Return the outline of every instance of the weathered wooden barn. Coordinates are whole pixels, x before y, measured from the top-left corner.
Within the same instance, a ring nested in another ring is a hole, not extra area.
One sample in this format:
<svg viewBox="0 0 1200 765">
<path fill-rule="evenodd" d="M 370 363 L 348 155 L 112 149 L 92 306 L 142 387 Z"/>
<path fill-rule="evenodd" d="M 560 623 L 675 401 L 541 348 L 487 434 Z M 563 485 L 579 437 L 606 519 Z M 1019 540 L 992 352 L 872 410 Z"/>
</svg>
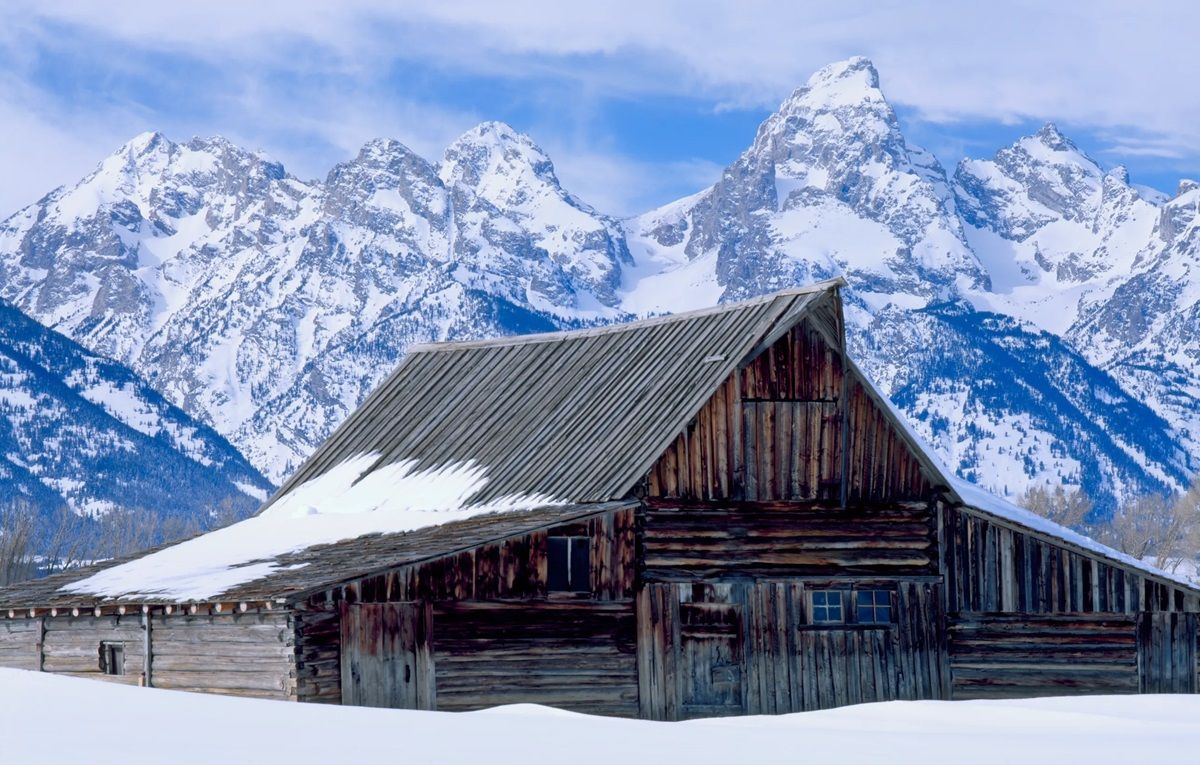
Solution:
<svg viewBox="0 0 1200 765">
<path fill-rule="evenodd" d="M 702 716 L 790 712 L 889 699 L 962 699 L 1085 693 L 1198 692 L 1200 590 L 951 479 L 914 438 L 846 355 L 839 281 L 715 309 L 597 330 L 420 347 L 282 488 L 274 502 L 357 456 L 376 455 L 380 467 L 408 460 L 422 469 L 466 462 L 487 474 L 473 503 L 520 495 L 549 497 L 542 507 L 485 514 L 399 533 L 375 534 L 290 552 L 271 562 L 263 575 L 230 585 L 213 597 L 183 600 L 129 592 L 90 596 L 62 589 L 122 560 L 0 591 L 0 665 L 113 679 L 161 687 L 318 702 L 451 710 L 529 701 L 600 714 L 671 720 Z"/>
</svg>

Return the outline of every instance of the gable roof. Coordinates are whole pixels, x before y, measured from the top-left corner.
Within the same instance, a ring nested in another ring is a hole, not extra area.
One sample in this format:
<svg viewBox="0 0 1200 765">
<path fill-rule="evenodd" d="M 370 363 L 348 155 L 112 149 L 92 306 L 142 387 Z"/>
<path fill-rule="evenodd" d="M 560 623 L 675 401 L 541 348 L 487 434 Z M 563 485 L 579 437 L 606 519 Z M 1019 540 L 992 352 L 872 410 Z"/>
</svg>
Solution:
<svg viewBox="0 0 1200 765">
<path fill-rule="evenodd" d="M 413 459 L 417 470 L 470 462 L 485 468 L 487 483 L 472 499 L 482 503 L 517 494 L 548 496 L 564 502 L 594 502 L 624 498 L 723 380 L 776 328 L 792 326 L 813 308 L 836 297 L 844 281 L 838 279 L 741 303 L 597 329 L 513 337 L 486 341 L 426 345 L 413 348 L 404 361 L 281 488 L 271 502 L 354 456 L 379 453 L 374 469 Z"/>
</svg>

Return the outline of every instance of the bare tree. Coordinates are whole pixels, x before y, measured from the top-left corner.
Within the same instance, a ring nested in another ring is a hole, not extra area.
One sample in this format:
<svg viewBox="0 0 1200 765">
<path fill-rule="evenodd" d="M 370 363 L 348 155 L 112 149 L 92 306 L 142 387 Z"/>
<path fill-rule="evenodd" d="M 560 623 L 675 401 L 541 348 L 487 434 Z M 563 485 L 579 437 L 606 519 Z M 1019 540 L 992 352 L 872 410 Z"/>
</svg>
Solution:
<svg viewBox="0 0 1200 765">
<path fill-rule="evenodd" d="M 1060 525 L 1084 532 L 1087 527 L 1087 517 L 1093 508 L 1093 503 L 1081 489 L 1067 490 L 1061 485 L 1057 485 L 1052 489 L 1042 486 L 1034 486 L 1029 488 L 1020 500 L 1022 506 Z"/>
<path fill-rule="evenodd" d="M 22 581 L 36 575 L 37 565 L 33 550 L 33 539 L 35 531 L 35 513 L 27 503 L 15 502 L 0 510 L 0 586 Z"/>
<path fill-rule="evenodd" d="M 1172 572 L 1176 572 L 1185 560 L 1194 559 L 1200 550 L 1200 478 L 1187 491 L 1174 496 L 1151 494 L 1135 498 L 1120 505 L 1108 522 L 1097 525 L 1092 532 L 1098 540 L 1133 557 L 1151 562 L 1159 568 Z"/>
</svg>

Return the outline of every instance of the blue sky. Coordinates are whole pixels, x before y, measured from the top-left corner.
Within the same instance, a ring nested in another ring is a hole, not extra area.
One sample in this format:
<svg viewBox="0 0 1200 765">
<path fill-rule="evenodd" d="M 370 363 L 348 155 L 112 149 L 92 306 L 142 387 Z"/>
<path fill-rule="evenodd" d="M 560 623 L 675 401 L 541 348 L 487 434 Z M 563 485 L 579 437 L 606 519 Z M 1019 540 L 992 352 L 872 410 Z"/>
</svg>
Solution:
<svg viewBox="0 0 1200 765">
<path fill-rule="evenodd" d="M 434 161 L 452 138 L 483 119 L 501 119 L 528 133 L 553 157 L 565 186 L 604 211 L 628 215 L 701 189 L 750 143 L 758 123 L 817 67 L 857 53 L 873 59 L 910 140 L 932 149 L 949 167 L 963 156 L 984 156 L 1051 119 L 1104 165 L 1127 164 L 1135 181 L 1172 192 L 1179 178 L 1200 176 L 1200 102 L 1195 91 L 1200 65 L 1190 51 L 1200 17 L 1194 4 L 1062 3 L 1055 6 L 1021 2 L 975 9 L 959 3 L 875 2 L 810 3 L 724 2 L 495 3 L 470 0 L 432 4 L 279 2 L 186 4 L 155 2 L 68 3 L 7 0 L 0 9 L 0 164 L 0 215 L 32 201 L 58 184 L 76 180 L 129 138 L 145 130 L 160 130 L 175 140 L 215 133 L 269 153 L 301 177 L 318 177 L 374 136 L 395 137 Z"/>
</svg>

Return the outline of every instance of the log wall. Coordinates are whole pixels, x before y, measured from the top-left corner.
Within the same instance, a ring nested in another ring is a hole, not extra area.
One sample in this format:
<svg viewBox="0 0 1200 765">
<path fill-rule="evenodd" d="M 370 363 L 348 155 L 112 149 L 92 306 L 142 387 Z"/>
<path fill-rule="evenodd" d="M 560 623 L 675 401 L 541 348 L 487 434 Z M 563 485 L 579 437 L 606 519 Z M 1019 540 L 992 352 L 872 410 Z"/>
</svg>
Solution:
<svg viewBox="0 0 1200 765">
<path fill-rule="evenodd" d="M 122 616 L 70 616 L 44 617 L 45 629 L 43 671 L 82 676 L 114 682 L 133 684 L 144 683 L 144 635 L 141 613 Z M 124 659 L 123 673 L 119 675 L 105 675 L 100 666 L 100 646 L 103 641 L 122 644 Z"/>
<path fill-rule="evenodd" d="M 40 663 L 41 620 L 36 618 L 0 620 L 0 667 L 37 671 Z"/>
<path fill-rule="evenodd" d="M 432 635 L 436 678 L 436 709 L 460 711 L 512 703 L 537 703 L 594 714 L 635 717 L 639 708 L 635 643 L 635 617 L 633 603 L 582 600 L 574 602 L 532 601 L 508 602 L 444 602 L 434 606 Z"/>
<path fill-rule="evenodd" d="M 853 574 L 884 576 L 936 575 L 938 571 L 937 528 L 932 506 L 923 502 L 841 508 L 809 503 L 685 503 L 654 499 L 642 513 L 642 575 L 647 581 Z"/>
<path fill-rule="evenodd" d="M 1139 649 L 1135 615 L 1121 614 L 1011 615 L 970 613 L 952 619 L 949 629 L 950 658 L 954 699 L 1037 697 L 1053 695 L 1138 693 L 1139 689 Z"/>
<path fill-rule="evenodd" d="M 810 325 L 803 322 L 733 375 L 721 387 L 651 469 L 647 479 L 649 496 L 690 499 L 779 500 L 840 500 L 844 472 L 848 500 L 898 500 L 928 498 L 931 488 L 912 451 L 855 374 L 845 375 L 839 353 Z M 842 452 L 848 437 L 849 452 Z"/>
<path fill-rule="evenodd" d="M 297 698 L 297 682 L 295 664 L 295 639 L 290 615 L 285 612 L 248 613 L 235 614 L 189 615 L 155 615 L 152 621 L 152 683 L 154 687 L 261 698 L 292 699 Z"/>
</svg>

